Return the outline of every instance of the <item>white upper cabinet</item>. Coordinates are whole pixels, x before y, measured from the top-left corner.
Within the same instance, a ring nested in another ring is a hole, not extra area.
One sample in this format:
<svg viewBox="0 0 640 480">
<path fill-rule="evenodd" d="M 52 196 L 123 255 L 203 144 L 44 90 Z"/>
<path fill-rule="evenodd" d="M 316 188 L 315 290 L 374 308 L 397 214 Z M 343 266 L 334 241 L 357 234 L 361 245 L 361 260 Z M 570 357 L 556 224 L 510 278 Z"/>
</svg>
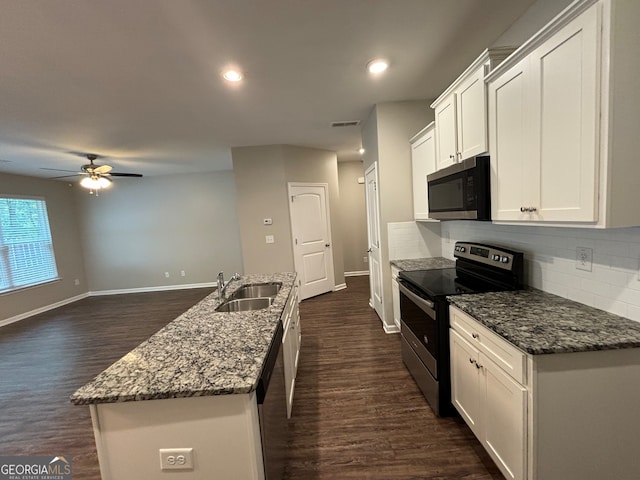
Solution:
<svg viewBox="0 0 640 480">
<path fill-rule="evenodd" d="M 411 148 L 412 168 L 414 220 L 425 220 L 429 219 L 427 183 L 426 176 L 436 171 L 435 145 L 436 144 L 434 123 L 433 121 L 410 140 Z"/>
<path fill-rule="evenodd" d="M 456 97 L 454 93 L 451 93 L 436 106 L 434 110 L 437 127 L 436 131 L 437 141 L 437 170 L 451 165 L 458 161 L 457 148 L 457 138 L 456 105 L 455 101 Z"/>
<path fill-rule="evenodd" d="M 431 106 L 434 110 L 436 126 L 436 165 L 438 170 L 468 158 L 488 152 L 487 135 L 487 112 L 486 89 L 484 77 L 494 66 L 508 56 L 514 50 L 511 48 L 497 48 L 484 51 L 473 63 Z"/>
<path fill-rule="evenodd" d="M 623 2 L 615 0 L 579 0 L 571 5 L 487 77 L 488 92 L 492 198 L 492 217 L 494 221 L 531 222 L 607 227 L 640 225 L 640 211 L 634 207 L 640 199 L 639 190 L 631 186 L 630 178 L 640 178 L 640 163 L 633 160 L 640 148 L 640 139 L 629 126 L 640 124 L 640 102 L 636 86 L 640 67 L 640 61 L 628 52 L 640 49 L 640 38 L 636 32 L 637 26 L 627 18 L 640 18 L 640 2 Z"/>
<path fill-rule="evenodd" d="M 490 111 L 493 206 L 492 219 L 497 220 L 523 220 L 595 222 L 597 218 L 597 140 L 599 121 L 597 114 L 597 79 L 600 74 L 598 37 L 600 33 L 599 5 L 594 5 L 563 27 L 516 64 L 488 83 Z"/>
</svg>

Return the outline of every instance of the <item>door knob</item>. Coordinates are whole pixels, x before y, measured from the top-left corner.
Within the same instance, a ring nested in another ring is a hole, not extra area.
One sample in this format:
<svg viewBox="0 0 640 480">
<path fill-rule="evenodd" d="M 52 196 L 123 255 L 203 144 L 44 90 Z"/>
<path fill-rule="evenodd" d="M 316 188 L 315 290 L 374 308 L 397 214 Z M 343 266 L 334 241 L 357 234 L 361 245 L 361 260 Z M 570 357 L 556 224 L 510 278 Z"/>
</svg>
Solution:
<svg viewBox="0 0 640 480">
<path fill-rule="evenodd" d="M 327 244 L 326 242 L 325 247 L 327 247 L 327 248 L 331 246 L 328 242 Z"/>
<path fill-rule="evenodd" d="M 373 252 L 372 251 L 372 249 L 370 248 L 366 251 L 369 253 Z"/>
</svg>

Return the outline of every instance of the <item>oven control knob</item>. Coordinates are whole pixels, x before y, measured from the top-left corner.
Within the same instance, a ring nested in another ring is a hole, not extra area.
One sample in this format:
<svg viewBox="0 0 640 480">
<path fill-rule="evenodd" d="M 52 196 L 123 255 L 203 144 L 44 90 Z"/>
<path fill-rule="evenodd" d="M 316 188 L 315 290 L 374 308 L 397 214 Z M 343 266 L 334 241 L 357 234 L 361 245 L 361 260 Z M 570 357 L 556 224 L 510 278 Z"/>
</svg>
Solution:
<svg viewBox="0 0 640 480">
<path fill-rule="evenodd" d="M 460 247 L 459 246 L 455 246 L 455 251 L 459 251 L 460 249 Z"/>
<path fill-rule="evenodd" d="M 502 256 L 500 260 L 502 262 L 500 263 L 505 263 L 505 264 L 509 262 L 509 258 L 506 256 Z"/>
<path fill-rule="evenodd" d="M 493 253 L 492 260 L 496 261 L 500 261 L 500 255 L 494 254 Z"/>
<path fill-rule="evenodd" d="M 465 252 L 466 250 L 466 248 L 462 246 L 461 246 L 459 250 L 461 252 Z"/>
</svg>

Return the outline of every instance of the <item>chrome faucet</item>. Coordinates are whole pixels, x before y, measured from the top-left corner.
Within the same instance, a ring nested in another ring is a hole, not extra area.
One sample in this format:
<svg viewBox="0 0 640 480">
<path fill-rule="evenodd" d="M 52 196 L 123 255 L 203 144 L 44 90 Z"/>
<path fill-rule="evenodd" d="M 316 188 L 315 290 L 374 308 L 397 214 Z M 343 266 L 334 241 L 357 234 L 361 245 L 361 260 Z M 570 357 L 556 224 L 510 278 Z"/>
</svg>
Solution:
<svg viewBox="0 0 640 480">
<path fill-rule="evenodd" d="M 234 273 L 230 279 L 225 283 L 224 278 L 224 274 L 222 271 L 217 274 L 217 282 L 218 298 L 224 301 L 225 297 L 225 293 L 227 288 L 232 281 L 241 279 L 239 273 Z"/>
</svg>

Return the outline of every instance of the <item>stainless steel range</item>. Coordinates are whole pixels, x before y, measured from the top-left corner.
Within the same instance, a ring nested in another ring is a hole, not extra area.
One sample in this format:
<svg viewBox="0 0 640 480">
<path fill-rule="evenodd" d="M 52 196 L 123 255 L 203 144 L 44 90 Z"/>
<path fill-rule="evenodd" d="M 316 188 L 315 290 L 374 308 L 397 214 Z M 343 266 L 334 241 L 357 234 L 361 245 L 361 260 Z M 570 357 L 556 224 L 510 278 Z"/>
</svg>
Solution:
<svg viewBox="0 0 640 480">
<path fill-rule="evenodd" d="M 402 352 L 403 361 L 437 415 L 446 416 L 454 414 L 455 410 L 451 403 L 449 344 L 449 314 L 446 296 L 459 294 L 518 289 L 522 287 L 523 265 L 523 254 L 506 248 L 470 242 L 457 242 L 454 249 L 456 260 L 455 268 L 432 270 L 404 271 L 399 274 Z"/>
</svg>

